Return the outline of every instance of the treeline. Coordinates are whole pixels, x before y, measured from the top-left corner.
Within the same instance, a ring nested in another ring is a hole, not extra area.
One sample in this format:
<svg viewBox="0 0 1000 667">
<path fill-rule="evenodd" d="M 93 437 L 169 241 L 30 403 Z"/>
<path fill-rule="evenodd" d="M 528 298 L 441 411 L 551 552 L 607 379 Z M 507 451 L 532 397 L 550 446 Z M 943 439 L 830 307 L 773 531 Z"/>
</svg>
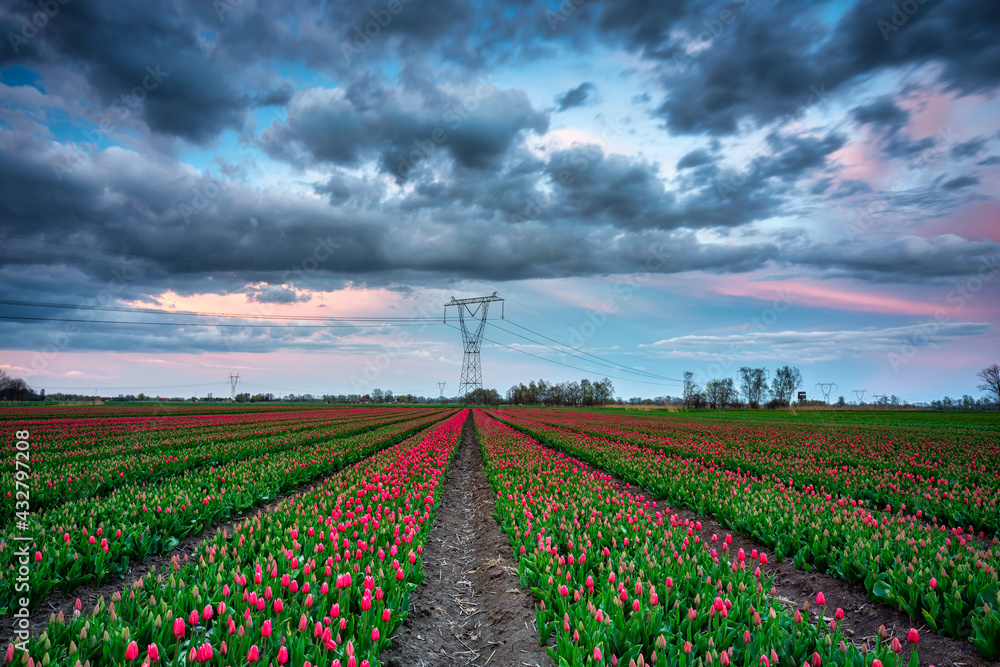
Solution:
<svg viewBox="0 0 1000 667">
<path fill-rule="evenodd" d="M 740 367 L 736 380 L 732 378 L 709 379 L 703 386 L 694 381 L 694 374 L 690 370 L 683 374 L 683 406 L 694 408 L 722 408 L 744 404 L 751 408 L 788 406 L 795 397 L 795 393 L 802 385 L 802 377 L 798 368 L 786 365 L 776 370 L 774 378 L 769 382 L 769 374 L 767 368 Z"/>
<path fill-rule="evenodd" d="M 45 393 L 43 389 L 40 394 L 35 392 L 24 379 L 10 376 L 4 370 L 0 369 L 0 400 L 7 401 L 36 401 L 45 399 Z"/>
<path fill-rule="evenodd" d="M 558 383 L 550 383 L 542 379 L 537 382 L 531 381 L 527 385 L 520 383 L 511 387 L 506 393 L 506 403 L 513 405 L 580 406 L 603 406 L 614 402 L 614 388 L 611 380 L 606 377 L 599 381 L 592 381 L 588 379 Z"/>
</svg>

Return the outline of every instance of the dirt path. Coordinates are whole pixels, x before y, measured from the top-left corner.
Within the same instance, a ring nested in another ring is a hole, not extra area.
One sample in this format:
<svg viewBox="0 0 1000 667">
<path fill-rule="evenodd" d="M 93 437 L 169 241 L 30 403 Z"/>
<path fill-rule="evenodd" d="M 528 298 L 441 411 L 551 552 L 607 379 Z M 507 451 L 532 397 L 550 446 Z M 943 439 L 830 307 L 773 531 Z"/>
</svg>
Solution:
<svg viewBox="0 0 1000 667">
<path fill-rule="evenodd" d="M 553 664 L 544 647 L 539 647 L 539 636 L 534 621 L 535 598 L 520 586 L 509 541 L 493 517 L 495 502 L 494 495 L 486 479 L 471 414 L 464 428 L 459 450 L 448 473 L 440 512 L 435 519 L 424 552 L 424 582 L 412 597 L 409 616 L 392 640 L 392 646 L 382 654 L 381 660 L 386 667 L 417 667 L 444 665 L 549 666 Z"/>
</svg>

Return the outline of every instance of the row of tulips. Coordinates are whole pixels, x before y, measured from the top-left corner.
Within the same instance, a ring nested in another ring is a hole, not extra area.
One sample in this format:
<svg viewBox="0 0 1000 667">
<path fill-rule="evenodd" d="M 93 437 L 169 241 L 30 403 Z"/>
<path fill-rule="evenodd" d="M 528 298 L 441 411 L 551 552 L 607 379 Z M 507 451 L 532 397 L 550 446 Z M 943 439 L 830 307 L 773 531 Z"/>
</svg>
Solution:
<svg viewBox="0 0 1000 667">
<path fill-rule="evenodd" d="M 175 443 L 196 444 L 227 439 L 244 434 L 272 432 L 276 430 L 287 430 L 322 423 L 330 423 L 379 414 L 403 415 L 405 408 L 376 410 L 368 408 L 346 409 L 323 409 L 271 412 L 246 411 L 242 414 L 216 415 L 182 415 L 166 417 L 136 418 L 100 418 L 23 422 L 17 426 L 32 432 L 34 465 L 60 464 L 67 459 L 83 457 L 92 458 L 154 447 L 167 447 Z M 14 442 L 7 433 L 2 461 L 9 462 Z"/>
<path fill-rule="evenodd" d="M 565 420 L 575 424 L 586 423 L 649 433 L 669 438 L 686 438 L 696 441 L 720 441 L 764 451 L 806 453 L 822 457 L 833 454 L 846 465 L 861 465 L 935 471 L 940 477 L 983 476 L 996 481 L 1000 462 L 1000 446 L 995 437 L 995 427 L 958 428 L 953 425 L 939 426 L 932 420 L 924 419 L 921 426 L 869 423 L 828 423 L 826 418 L 837 414 L 811 417 L 800 415 L 794 423 L 780 421 L 785 413 L 736 413 L 738 421 L 725 421 L 725 413 L 715 412 L 695 417 L 665 413 L 645 413 L 641 416 L 609 412 L 546 411 L 546 419 Z"/>
<path fill-rule="evenodd" d="M 342 471 L 306 493 L 290 497 L 262 515 L 237 525 L 232 534 L 220 534 L 204 543 L 197 558 L 183 563 L 176 557 L 167 569 L 153 572 L 107 602 L 102 599 L 89 616 L 53 617 L 47 628 L 20 656 L 13 646 L 7 648 L 15 664 L 63 666 L 85 665 L 223 665 L 244 664 L 351 667 L 378 666 L 378 656 L 407 614 L 409 594 L 421 582 L 422 546 L 437 505 L 438 487 L 452 458 L 467 410 L 422 433 L 386 449 Z"/>
<path fill-rule="evenodd" d="M 771 582 L 763 579 L 760 566 L 768 561 L 765 553 L 730 552 L 731 536 L 704 535 L 699 524 L 657 511 L 655 504 L 622 490 L 608 477 L 477 410 L 475 418 L 488 478 L 497 495 L 497 514 L 519 560 L 520 579 L 539 597 L 538 626 L 543 644 L 555 633 L 555 646 L 549 650 L 558 665 L 766 665 L 842 665 L 873 666 L 902 664 L 901 646 L 879 643 L 873 653 L 846 642 L 840 631 L 843 610 L 827 610 L 822 595 L 817 600 L 819 619 L 815 624 L 799 610 L 790 611 L 770 597 Z M 915 650 L 910 665 L 918 664 Z"/>
<path fill-rule="evenodd" d="M 782 425 L 778 428 L 716 425 L 714 432 L 707 432 L 703 421 L 695 433 L 676 432 L 692 420 L 664 426 L 660 420 L 637 417 L 513 410 L 506 412 L 523 420 L 659 449 L 683 456 L 708 457 L 721 467 L 744 470 L 760 477 L 770 476 L 792 488 L 825 487 L 829 493 L 848 496 L 882 507 L 887 505 L 921 513 L 928 521 L 975 531 L 997 532 L 1000 527 L 1000 444 L 979 441 L 960 447 L 952 441 L 946 451 L 949 459 L 940 459 L 941 450 L 913 445 L 910 440 L 883 437 L 877 449 L 870 445 L 871 433 L 836 434 L 814 427 Z M 927 438 L 941 436 L 928 429 Z M 986 434 L 971 432 L 978 440 Z"/>
<path fill-rule="evenodd" d="M 340 468 L 408 436 L 449 414 L 438 410 L 360 434 L 297 447 L 215 467 L 207 467 L 149 485 L 137 484 L 122 487 L 105 497 L 79 500 L 30 516 L 27 528 L 20 533 L 34 537 L 30 551 L 35 555 L 29 574 L 32 608 L 38 605 L 56 584 L 64 596 L 86 583 L 100 584 L 114 576 L 124 574 L 133 562 L 141 562 L 149 555 L 169 551 L 185 537 L 199 534 L 208 527 Z M 0 615 L 10 608 L 18 595 L 15 570 L 19 559 L 12 537 L 0 537 Z"/>
<path fill-rule="evenodd" d="M 500 413 L 505 421 L 546 443 L 649 490 L 663 498 L 705 514 L 774 548 L 778 557 L 793 557 L 796 567 L 823 571 L 863 586 L 872 598 L 880 599 L 908 613 L 916 622 L 926 622 L 932 629 L 957 638 L 970 637 L 984 657 L 993 657 L 1000 649 L 1000 551 L 995 537 L 990 545 L 928 525 L 912 514 L 875 511 L 850 498 L 834 496 L 822 488 L 795 489 L 739 470 L 726 470 L 711 460 L 682 457 L 651 448 L 545 426 L 536 421 L 527 422 L 507 413 Z"/>
<path fill-rule="evenodd" d="M 27 484 L 31 491 L 32 510 L 51 508 L 78 498 L 94 498 L 131 484 L 148 484 L 207 466 L 217 466 L 269 452 L 276 453 L 295 447 L 360 433 L 421 415 L 433 414 L 440 411 L 429 410 L 386 413 L 374 410 L 328 422 L 329 413 L 320 413 L 307 422 L 272 421 L 266 428 L 259 424 L 238 428 L 231 424 L 214 436 L 189 431 L 169 441 L 158 441 L 154 447 L 133 449 L 123 454 L 101 456 L 99 448 L 92 448 L 86 458 L 45 466 L 32 462 Z M 18 472 L 12 466 L 0 474 L 0 483 L 7 489 L 15 489 L 14 479 Z M 0 510 L 0 524 L 10 521 L 15 505 L 6 502 Z"/>
<path fill-rule="evenodd" d="M 135 417 L 193 415 L 213 415 L 233 413 L 245 413 L 248 406 L 244 403 L 217 403 L 191 404 L 167 402 L 133 405 L 112 402 L 99 405 L 83 405 L 33 404 L 29 406 L 5 406 L 0 412 L 0 422 L 14 421 L 22 423 L 28 420 L 42 421 L 81 418 L 82 417 Z M 258 403 L 253 405 L 253 412 L 273 412 L 312 409 L 313 406 L 278 403 Z"/>
</svg>

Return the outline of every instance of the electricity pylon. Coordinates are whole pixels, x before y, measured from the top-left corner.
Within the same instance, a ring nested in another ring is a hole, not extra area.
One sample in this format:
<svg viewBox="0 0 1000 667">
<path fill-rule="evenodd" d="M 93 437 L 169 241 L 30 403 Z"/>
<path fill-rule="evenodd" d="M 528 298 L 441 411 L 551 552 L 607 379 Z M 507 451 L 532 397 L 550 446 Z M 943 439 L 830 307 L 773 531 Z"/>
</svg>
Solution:
<svg viewBox="0 0 1000 667">
<path fill-rule="evenodd" d="M 851 391 L 856 395 L 857 403 L 859 405 L 864 404 L 864 399 L 869 390 L 857 389 Z"/>
<path fill-rule="evenodd" d="M 817 383 L 817 386 L 820 390 L 824 396 L 824 402 L 829 406 L 829 398 L 833 387 L 837 387 L 836 383 Z"/>
<path fill-rule="evenodd" d="M 444 395 L 443 393 L 444 389 L 446 386 L 446 381 L 438 381 L 437 384 L 439 388 L 439 398 L 443 399 Z"/>
<path fill-rule="evenodd" d="M 500 302 L 502 306 L 502 319 L 503 317 L 503 300 L 494 292 L 491 296 L 462 299 L 457 299 L 453 296 L 450 302 L 445 304 L 444 317 L 444 322 L 447 323 L 447 307 L 452 306 L 457 307 L 463 340 L 463 361 L 460 384 L 459 396 L 466 397 L 477 389 L 482 389 L 482 374 L 480 362 L 480 349 L 488 313 L 489 303 Z M 472 320 L 474 329 L 470 330 L 466 322 L 466 316 Z M 474 400 L 478 399 L 478 391 Z"/>
<path fill-rule="evenodd" d="M 235 401 L 236 388 L 240 378 L 240 376 L 238 373 L 235 377 L 230 373 L 229 379 L 231 386 L 231 398 Z"/>
</svg>

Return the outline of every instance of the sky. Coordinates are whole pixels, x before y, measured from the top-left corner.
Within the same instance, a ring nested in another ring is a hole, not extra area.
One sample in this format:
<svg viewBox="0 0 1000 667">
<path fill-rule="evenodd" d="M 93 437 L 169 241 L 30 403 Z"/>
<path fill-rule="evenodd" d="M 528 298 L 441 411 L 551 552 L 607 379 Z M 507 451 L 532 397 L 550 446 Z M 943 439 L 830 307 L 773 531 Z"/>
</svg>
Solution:
<svg viewBox="0 0 1000 667">
<path fill-rule="evenodd" d="M 375 387 L 426 396 L 457 394 L 463 354 L 453 306 L 446 325 L 444 302 L 496 293 L 506 301 L 491 307 L 481 354 L 484 384 L 503 392 L 516 382 L 611 377 L 618 397 L 678 395 L 685 370 L 699 381 L 735 376 L 740 366 L 797 366 L 810 397 L 820 397 L 817 383 L 836 383 L 831 399 L 860 389 L 916 401 L 973 394 L 978 370 L 1000 360 L 1000 172 L 1000 5 L 990 0 L 649 2 L 637 0 L 433 0 L 288 1 L 224 0 L 62 0 L 0 4 L 0 368 L 50 392 L 227 395 L 229 374 L 239 373 L 246 392 L 366 393 Z M 246 320 L 131 312 L 135 308 L 254 315 Z M 314 326 L 321 317 L 380 318 L 378 322 Z"/>
</svg>

